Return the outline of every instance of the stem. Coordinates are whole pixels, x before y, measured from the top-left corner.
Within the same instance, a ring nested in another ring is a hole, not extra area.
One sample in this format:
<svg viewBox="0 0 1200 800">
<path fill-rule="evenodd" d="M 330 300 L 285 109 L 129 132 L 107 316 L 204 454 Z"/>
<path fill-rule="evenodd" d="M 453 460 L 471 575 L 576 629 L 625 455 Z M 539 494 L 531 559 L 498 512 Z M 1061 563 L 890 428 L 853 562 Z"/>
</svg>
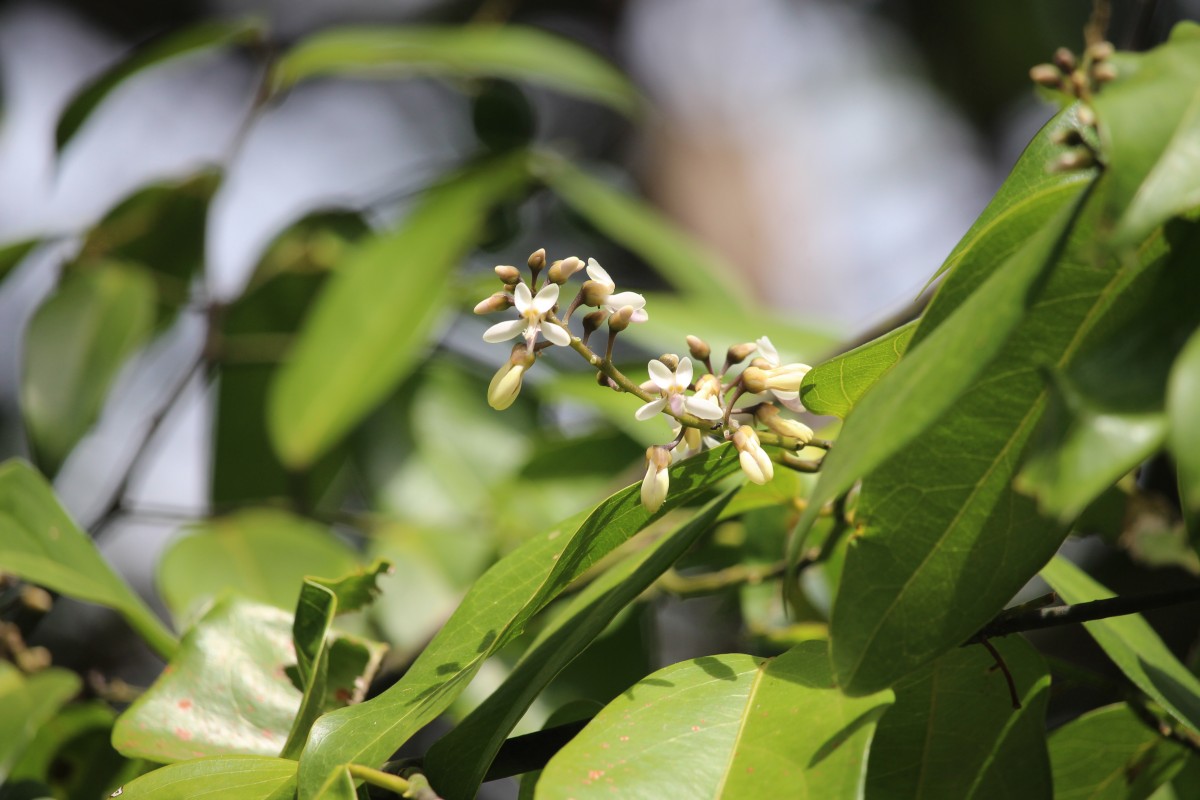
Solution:
<svg viewBox="0 0 1200 800">
<path fill-rule="evenodd" d="M 1200 602 L 1200 586 L 1191 588 L 1143 595 L 1111 598 L 1070 605 L 1063 605 L 1041 608 L 1011 610 L 1000 614 L 966 642 L 975 643 L 987 639 L 1014 633 L 1127 615 L 1169 606 Z"/>
<path fill-rule="evenodd" d="M 782 561 L 774 564 L 762 565 L 736 565 L 713 572 L 695 575 L 682 575 L 673 569 L 663 574 L 657 582 L 657 586 L 667 593 L 682 599 L 710 594 L 745 584 L 756 585 L 782 576 L 786 573 L 787 563 Z"/>
<path fill-rule="evenodd" d="M 348 764 L 347 768 L 351 777 L 362 780 L 368 784 L 382 788 L 406 797 L 413 787 L 410 782 L 402 777 L 358 764 Z"/>
<path fill-rule="evenodd" d="M 984 638 L 979 642 L 990 653 L 995 661 L 995 665 L 1004 675 L 1009 691 L 1013 709 L 1018 710 L 1021 708 L 1020 697 L 1013 677 L 1006 663 L 1001 655 L 991 643 L 988 639 Z"/>
</svg>

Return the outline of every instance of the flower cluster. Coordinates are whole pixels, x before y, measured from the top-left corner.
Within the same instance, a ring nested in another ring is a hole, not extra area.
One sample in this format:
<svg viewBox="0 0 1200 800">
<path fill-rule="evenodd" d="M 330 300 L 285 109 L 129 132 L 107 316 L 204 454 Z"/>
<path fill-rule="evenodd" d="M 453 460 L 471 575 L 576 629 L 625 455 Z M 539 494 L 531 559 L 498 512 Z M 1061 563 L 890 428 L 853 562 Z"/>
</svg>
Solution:
<svg viewBox="0 0 1200 800">
<path fill-rule="evenodd" d="M 646 450 L 646 470 L 641 486 L 641 503 L 653 514 L 664 505 L 669 489 L 669 468 L 672 462 L 728 440 L 737 450 L 742 470 L 748 479 L 761 485 L 773 479 L 775 462 L 808 472 L 820 465 L 800 460 L 797 452 L 810 444 L 827 447 L 827 443 L 815 441 L 812 429 L 783 412 L 803 412 L 798 390 L 810 366 L 783 362 L 768 337 L 730 347 L 720 371 L 713 369 L 709 344 L 694 336 L 686 337 L 690 357 L 665 354 L 648 362 L 648 381 L 638 385 L 613 365 L 612 354 L 615 338 L 631 324 L 648 320 L 645 297 L 633 291 L 617 292 L 615 282 L 596 260 L 571 257 L 547 265 L 545 250 L 538 250 L 528 258 L 529 280 L 514 266 L 497 266 L 495 271 L 505 288 L 476 305 L 478 315 L 515 308 L 518 318 L 491 325 L 482 336 L 486 342 L 501 342 L 522 336 L 492 380 L 488 392 L 488 404 L 500 411 L 510 406 L 518 396 L 524 376 L 547 346 L 570 347 L 597 369 L 601 385 L 637 396 L 644 402 L 634 413 L 637 420 L 649 420 L 664 414 L 670 419 L 674 440 Z M 581 269 L 588 276 L 560 319 L 558 315 L 561 289 Z M 603 356 L 587 347 L 590 336 L 607 324 L 608 340 Z M 568 327 L 571 316 L 581 305 L 596 309 L 583 317 L 581 336 L 574 336 Z M 763 446 L 774 446 L 778 451 L 774 459 Z"/>
</svg>

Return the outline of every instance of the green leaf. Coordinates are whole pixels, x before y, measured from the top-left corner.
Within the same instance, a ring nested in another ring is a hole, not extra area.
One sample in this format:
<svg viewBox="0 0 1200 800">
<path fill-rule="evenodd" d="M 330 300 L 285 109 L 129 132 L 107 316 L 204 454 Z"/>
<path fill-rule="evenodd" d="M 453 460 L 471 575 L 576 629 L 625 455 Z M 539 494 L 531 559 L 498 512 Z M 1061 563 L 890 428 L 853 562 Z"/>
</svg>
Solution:
<svg viewBox="0 0 1200 800">
<path fill-rule="evenodd" d="M 954 799 L 1050 798 L 1050 768 L 1044 730 L 1050 680 L 1045 663 L 1035 649 L 1019 636 L 994 641 L 1014 681 L 1022 707 L 1014 711 L 1006 679 L 985 647 L 975 646 L 953 650 L 895 685 L 895 704 L 880 722 L 871 745 L 866 798 Z"/>
<path fill-rule="evenodd" d="M 1120 670 L 1139 688 L 1161 705 L 1174 717 L 1195 731 L 1200 731 L 1200 680 L 1179 662 L 1141 615 L 1131 614 L 1083 623 L 1086 629 Z M 1069 561 L 1061 557 L 1056 557 L 1041 570 L 1041 576 L 1066 603 L 1073 604 L 1108 598 L 1115 596 Z"/>
<path fill-rule="evenodd" d="M 136 765 L 120 756 L 111 746 L 110 737 L 116 714 L 104 701 L 96 701 L 69 704 L 42 725 L 9 776 L 10 782 L 17 783 L 23 780 L 37 780 L 51 787 L 55 796 L 69 800 L 94 800 L 100 791 L 111 792 Z"/>
<path fill-rule="evenodd" d="M 848 692 L 869 691 L 887 685 L 966 640 L 996 614 L 1054 553 L 1066 533 L 1066 526 L 1038 515 L 1034 502 L 1016 493 L 1011 484 L 1019 457 L 1043 410 L 1045 395 L 1040 369 L 1067 367 L 1088 335 L 1102 336 L 1105 311 L 1142 272 L 1170 251 L 1159 236 L 1136 259 L 1118 264 L 1112 257 L 1098 262 L 1095 225 L 1101 214 L 1102 185 L 1090 197 L 1035 301 L 1002 350 L 934 424 L 864 479 L 855 515 L 857 534 L 849 540 L 845 567 L 833 609 L 831 634 L 836 674 Z M 846 422 L 849 427 L 873 396 L 888 398 L 883 386 L 951 326 L 952 315 L 922 342 L 919 331 L 902 363 L 871 390 Z M 839 447 L 845 450 L 851 442 L 841 437 Z"/>
<path fill-rule="evenodd" d="M 81 689 L 81 680 L 71 671 L 53 668 L 27 677 L 9 662 L 0 660 L 0 786 L 4 783 L 14 765 L 34 739 L 41 726 L 53 717 L 60 708 Z"/>
<path fill-rule="evenodd" d="M 501 686 L 427 752 L 423 766 L 439 793 L 448 800 L 474 798 L 487 771 L 505 739 L 551 680 L 605 630 L 618 612 L 644 592 L 708 531 L 737 488 L 712 500 L 690 520 L 637 555 L 612 568 L 588 585 L 533 643 Z"/>
<path fill-rule="evenodd" d="M 1078 217 L 1078 202 L 1058 212 L 980 286 L 918 347 L 914 345 L 897 365 L 878 380 L 856 405 L 838 437 L 838 445 L 823 461 L 820 478 L 797 529 L 800 534 L 816 520 L 822 506 L 848 490 L 858 480 L 873 471 L 936 423 L 983 372 L 1003 347 L 1037 298 L 1045 274 L 1061 259 L 1064 241 Z M 800 536 L 793 538 L 792 558 L 799 552 Z M 839 643 L 834 636 L 834 652 Z"/>
<path fill-rule="evenodd" d="M 544 730 L 554 727 L 587 720 L 591 718 L 602 709 L 602 705 L 589 700 L 573 700 L 551 712 L 542 728 Z M 543 771 L 539 769 L 521 774 L 520 779 L 520 787 L 517 800 L 534 800 L 536 785 Z"/>
<path fill-rule="evenodd" d="M 535 83 L 602 103 L 629 116 L 636 112 L 640 101 L 638 93 L 623 74 L 601 57 L 563 38 L 532 28 L 513 25 L 498 26 L 478 24 L 463 27 L 409 26 L 346 27 L 324 31 L 304 39 L 277 61 L 273 76 L 273 91 L 280 92 L 303 80 L 324 76 L 391 78 L 426 75 L 455 78 L 500 77 Z"/>
<path fill-rule="evenodd" d="M 74 598 L 106 606 L 118 611 L 154 650 L 169 659 L 178 646 L 174 636 L 143 601 L 107 564 L 89 537 L 79 529 L 62 508 L 45 478 L 26 462 L 12 459 L 0 465 L 0 570 Z"/>
<path fill-rule="evenodd" d="M 57 472 L 74 446 L 95 423 L 114 378 L 129 356 L 145 342 L 152 329 L 155 298 L 154 284 L 145 271 L 132 265 L 109 262 L 66 277 L 57 290 L 34 314 L 25 337 L 25 361 L 21 389 L 22 407 L 38 462 L 51 474 Z"/>
<path fill-rule="evenodd" d="M 363 609 L 375 601 L 381 590 L 377 584 L 379 577 L 393 573 L 393 565 L 385 559 L 377 559 L 369 566 L 356 569 L 337 578 L 314 577 L 310 579 L 312 583 L 322 586 L 331 591 L 335 599 L 336 614 L 344 614 Z M 326 568 L 321 571 L 328 574 L 331 570 Z"/>
<path fill-rule="evenodd" d="M 275 379 L 270 397 L 268 422 L 274 445 L 284 463 L 296 469 L 309 465 L 356 424 L 414 368 L 426 338 L 442 310 L 452 271 L 482 231 L 489 210 L 495 203 L 518 192 L 524 182 L 526 156 L 519 154 L 480 164 L 425 192 L 399 229 L 375 237 L 356 249 L 333 277 L 305 323 L 290 358 Z"/>
<path fill-rule="evenodd" d="M 205 798 L 225 800 L 289 800 L 296 795 L 296 762 L 279 758 L 237 755 L 203 758 L 160 768 L 125 785 L 121 790 L 121 800 L 194 800 Z"/>
<path fill-rule="evenodd" d="M 10 271 L 17 267 L 36 246 L 41 243 L 41 239 L 33 238 L 0 246 L 0 282 L 4 279 Z"/>
<path fill-rule="evenodd" d="M 303 578 L 308 575 L 349 573 L 359 565 L 358 556 L 326 527 L 286 512 L 266 509 L 249 509 L 244 511 L 195 524 L 184 537 L 174 540 L 158 564 L 157 584 L 161 595 L 177 620 L 191 619 L 199 607 L 226 589 L 232 589 L 246 598 L 287 610 L 295 609 Z"/>
<path fill-rule="evenodd" d="M 113 745 L 124 755 L 164 763 L 236 753 L 276 756 L 283 745 L 302 698 L 284 671 L 295 659 L 291 646 L 292 614 L 272 607 L 226 596 L 218 600 L 184 636 L 178 654 L 150 688 L 119 717 L 113 732 Z"/>
<path fill-rule="evenodd" d="M 1200 296 L 1200 272 L 1194 268 L 1200 256 L 1200 223 L 1179 223 L 1166 230 L 1171 253 L 1144 273 L 1122 293 L 1107 314 L 1104 337 L 1084 344 L 1081 353 L 1065 374 L 1051 373 L 1049 406 L 1016 483 L 1017 489 L 1036 498 L 1042 511 L 1068 523 L 1102 492 L 1158 450 L 1165 438 L 1167 426 L 1164 401 L 1169 370 L 1188 335 L 1200 325 L 1200 305 L 1178 301 L 1183 297 Z"/>
<path fill-rule="evenodd" d="M 1188 340 L 1171 369 L 1167 390 L 1166 403 L 1169 426 L 1167 443 L 1176 462 L 1181 499 L 1193 518 L 1200 518 L 1200 414 L 1195 413 L 1200 406 L 1200 330 L 1196 330 Z M 1200 536 L 1200 530 L 1192 530 L 1193 540 Z"/>
<path fill-rule="evenodd" d="M 55 133 L 56 149 L 61 151 L 80 129 L 91 114 L 115 88 L 127 79 L 142 71 L 173 59 L 220 46 L 249 44 L 259 41 L 263 35 L 262 24 L 256 21 L 242 21 L 228 22 L 214 21 L 196 25 L 163 37 L 137 50 L 130 57 L 120 61 L 93 79 L 75 94 L 59 118 Z"/>
<path fill-rule="evenodd" d="M 1200 91 L 1200 38 L 1194 35 L 1195 22 L 1179 25 L 1169 41 L 1144 54 L 1119 54 L 1112 59 L 1118 78 L 1104 87 L 1093 100 L 1102 155 L 1113 178 L 1107 204 L 1108 221 L 1116 244 L 1133 247 L 1168 219 L 1200 205 Z"/>
<path fill-rule="evenodd" d="M 796 797 L 844 798 L 861 796 L 868 748 L 878 719 L 892 702 L 891 691 L 850 699 L 836 689 L 830 673 L 825 642 L 811 640 L 777 658 L 764 660 L 745 655 L 703 657 L 665 668 L 644 679 L 606 707 L 588 726 L 549 761 L 539 781 L 535 798 L 626 798 L 756 798 L 778 796 L 781 786 Z"/>
<path fill-rule="evenodd" d="M 477 672 L 485 659 L 521 633 L 529 619 L 593 564 L 661 515 L 693 499 L 739 468 L 735 451 L 726 444 L 670 468 L 671 491 L 662 509 L 652 516 L 640 504 L 640 485 L 633 485 L 608 498 L 583 519 L 578 516 L 547 533 L 535 537 L 496 564 L 476 582 L 452 617 L 397 684 L 373 700 L 323 716 L 314 726 L 301 761 L 300 797 L 305 800 L 325 797 L 337 775 L 350 762 L 376 766 L 449 705 Z"/>
<path fill-rule="evenodd" d="M 624 192 L 578 168 L 565 159 L 549 152 L 536 153 L 534 164 L 537 175 L 570 207 L 598 229 L 604 236 L 640 257 L 661 276 L 686 295 L 707 301 L 713 310 L 728 306 L 749 307 L 747 290 L 736 279 L 737 271 L 671 222 L 657 209 L 644 200 Z M 654 318 L 656 306 L 648 303 L 649 314 Z M 749 335 L 744 331 L 732 344 Z"/>
<path fill-rule="evenodd" d="M 905 352 L 917 326 L 917 320 L 903 325 L 871 341 L 816 366 L 806 374 L 801 386 L 801 400 L 807 409 L 816 414 L 833 415 L 844 418 L 865 392 L 897 363 Z"/>
<path fill-rule="evenodd" d="M 1049 738 L 1049 750 L 1053 773 L 1054 796 L 1056 800 L 1145 800 L 1180 771 L 1188 757 L 1184 747 L 1164 738 L 1139 719 L 1125 704 L 1116 704 L 1090 711 L 1054 731 Z"/>
</svg>

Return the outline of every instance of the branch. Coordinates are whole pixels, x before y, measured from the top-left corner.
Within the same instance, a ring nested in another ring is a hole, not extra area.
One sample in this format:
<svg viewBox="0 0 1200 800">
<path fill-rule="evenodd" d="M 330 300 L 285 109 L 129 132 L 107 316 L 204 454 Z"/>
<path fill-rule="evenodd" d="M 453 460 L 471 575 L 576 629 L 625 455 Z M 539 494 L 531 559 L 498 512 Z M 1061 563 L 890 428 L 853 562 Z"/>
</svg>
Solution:
<svg viewBox="0 0 1200 800">
<path fill-rule="evenodd" d="M 1148 610 L 1190 603 L 1200 602 L 1200 586 L 1185 589 L 1142 595 L 1110 598 L 1070 605 L 1063 605 L 1032 609 L 1022 608 L 1002 612 L 967 641 L 967 644 L 979 643 L 985 639 L 1016 633 L 1133 614 Z"/>
</svg>

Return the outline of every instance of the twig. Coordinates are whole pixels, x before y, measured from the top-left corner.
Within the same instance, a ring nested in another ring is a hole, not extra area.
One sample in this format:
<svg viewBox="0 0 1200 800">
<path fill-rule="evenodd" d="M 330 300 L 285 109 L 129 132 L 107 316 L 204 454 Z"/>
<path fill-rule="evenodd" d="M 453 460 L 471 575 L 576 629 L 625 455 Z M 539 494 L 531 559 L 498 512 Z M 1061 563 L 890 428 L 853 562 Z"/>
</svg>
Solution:
<svg viewBox="0 0 1200 800">
<path fill-rule="evenodd" d="M 992 656 L 995 661 L 995 666 L 1001 671 L 1005 678 L 1009 691 L 1013 709 L 1018 711 L 1021 707 L 1019 694 L 1013 677 L 1006 663 L 1001 655 L 991 643 L 988 639 L 984 638 L 979 642 Z"/>
<path fill-rule="evenodd" d="M 754 585 L 783 576 L 787 569 L 787 563 L 783 561 L 774 564 L 756 565 L 740 564 L 712 572 L 694 575 L 682 575 L 672 569 L 662 575 L 656 583 L 657 587 L 669 594 L 683 599 L 710 594 L 741 585 Z"/>
<path fill-rule="evenodd" d="M 979 643 L 986 639 L 1015 633 L 1127 615 L 1153 609 L 1196 602 L 1200 602 L 1200 586 L 1191 588 L 1143 595 L 1110 598 L 1083 603 L 1003 612 L 968 640 L 968 643 Z"/>
</svg>

